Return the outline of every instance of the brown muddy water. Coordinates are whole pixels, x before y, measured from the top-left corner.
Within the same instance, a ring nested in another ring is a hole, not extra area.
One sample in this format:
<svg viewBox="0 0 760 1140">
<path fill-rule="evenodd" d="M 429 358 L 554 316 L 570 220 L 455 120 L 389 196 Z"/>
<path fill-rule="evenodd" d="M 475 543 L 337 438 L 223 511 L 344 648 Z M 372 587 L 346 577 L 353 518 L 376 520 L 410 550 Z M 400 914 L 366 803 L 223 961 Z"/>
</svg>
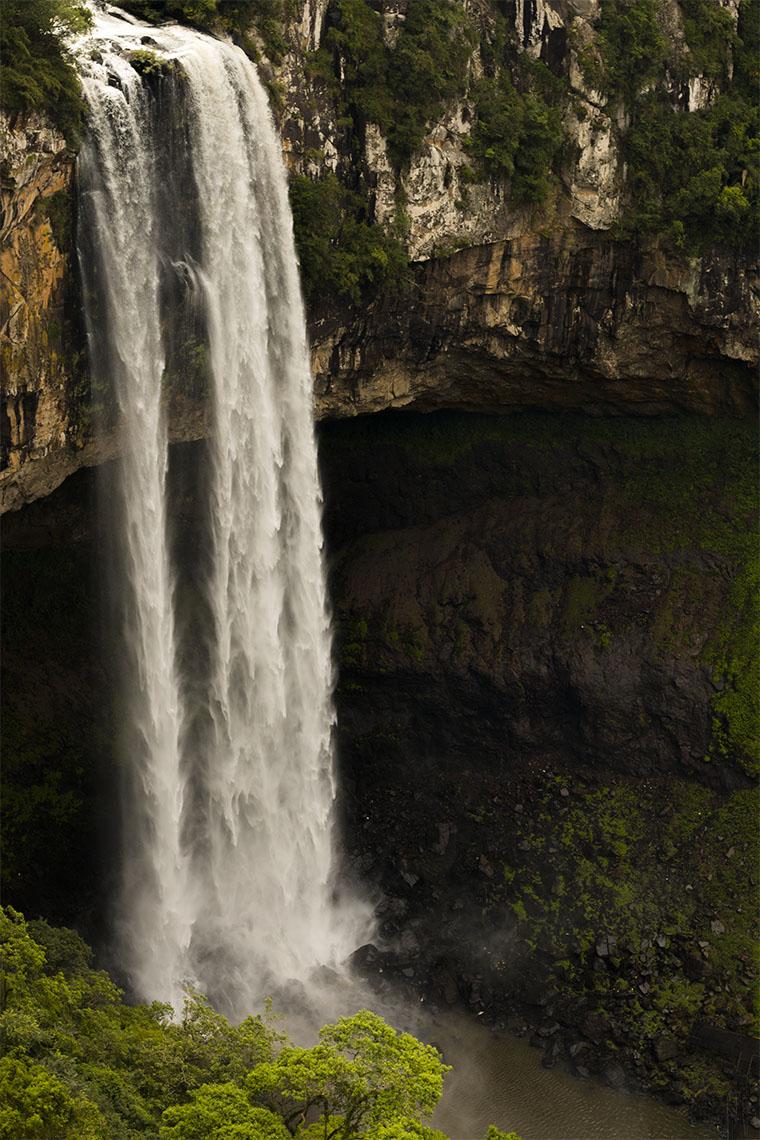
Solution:
<svg viewBox="0 0 760 1140">
<path fill-rule="evenodd" d="M 720 1130 L 706 1125 L 690 1125 L 685 1110 L 664 1105 L 648 1095 L 615 1091 L 595 1080 L 581 1080 L 557 1068 L 543 1069 L 540 1052 L 521 1039 L 504 1034 L 497 1034 L 467 1018 L 447 1015 L 432 1018 L 421 1035 L 436 1044 L 454 1070 L 446 1076 L 443 1098 L 431 1122 L 455 1140 L 482 1140 L 490 1123 L 508 1131 L 513 1130 L 524 1140 L 719 1140 Z"/>
</svg>

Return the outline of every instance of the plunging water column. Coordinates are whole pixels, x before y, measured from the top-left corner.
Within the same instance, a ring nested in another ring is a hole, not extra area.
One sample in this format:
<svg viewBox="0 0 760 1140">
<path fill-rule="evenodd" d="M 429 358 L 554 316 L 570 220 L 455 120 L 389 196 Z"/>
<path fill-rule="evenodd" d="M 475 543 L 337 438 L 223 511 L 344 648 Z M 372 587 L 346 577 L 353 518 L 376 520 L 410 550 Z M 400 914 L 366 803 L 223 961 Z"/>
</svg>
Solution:
<svg viewBox="0 0 760 1140">
<path fill-rule="evenodd" d="M 125 19 L 100 15 L 78 54 L 89 112 L 89 134 L 80 159 L 81 257 L 94 383 L 114 390 L 121 452 L 119 481 L 122 613 L 127 652 L 124 749 L 124 868 L 120 905 L 120 943 L 138 994 L 178 1003 L 185 980 L 200 986 L 235 1012 L 243 1012 L 271 988 L 294 978 L 306 982 L 317 965 L 342 961 L 367 935 L 367 907 L 336 893 L 330 636 L 321 550 L 320 507 L 308 355 L 283 160 L 267 101 L 253 65 L 233 46 L 180 27 L 145 28 Z M 167 502 L 168 453 L 165 403 L 169 280 L 181 281 L 199 315 L 207 373 L 208 467 L 204 487 L 209 555 L 194 587 L 206 616 L 201 685 L 186 678 L 194 647 L 180 651 Z M 156 61 L 145 59 L 145 34 Z"/>
</svg>

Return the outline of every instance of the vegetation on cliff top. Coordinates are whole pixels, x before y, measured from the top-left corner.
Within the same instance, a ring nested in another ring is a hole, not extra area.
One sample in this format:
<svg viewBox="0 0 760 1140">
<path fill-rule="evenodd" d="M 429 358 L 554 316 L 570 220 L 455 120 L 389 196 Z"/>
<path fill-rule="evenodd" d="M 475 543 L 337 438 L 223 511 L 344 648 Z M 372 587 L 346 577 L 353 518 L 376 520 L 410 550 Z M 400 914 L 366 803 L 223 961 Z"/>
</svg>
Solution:
<svg viewBox="0 0 760 1140">
<path fill-rule="evenodd" d="M 399 169 L 406 165 L 421 143 L 427 127 L 449 101 L 466 89 L 468 61 L 475 39 L 474 29 L 457 0 L 413 0 L 391 44 L 384 33 L 383 17 L 365 0 L 333 0 L 327 9 L 325 41 L 311 61 L 315 74 L 331 79 L 340 75 L 339 89 L 334 85 L 342 110 L 350 114 L 359 137 L 368 121 L 377 125 L 387 137 L 391 159 Z"/>
</svg>

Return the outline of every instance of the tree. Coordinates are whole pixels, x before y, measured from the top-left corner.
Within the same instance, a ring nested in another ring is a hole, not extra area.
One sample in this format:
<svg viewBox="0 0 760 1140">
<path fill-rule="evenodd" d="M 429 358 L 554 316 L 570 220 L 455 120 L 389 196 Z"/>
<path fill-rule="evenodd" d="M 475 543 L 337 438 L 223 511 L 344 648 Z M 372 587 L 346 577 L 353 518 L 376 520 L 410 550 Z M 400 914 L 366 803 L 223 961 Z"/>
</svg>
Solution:
<svg viewBox="0 0 760 1140">
<path fill-rule="evenodd" d="M 247 1137 L 251 1140 L 289 1140 L 290 1134 L 280 1118 L 266 1108 L 253 1106 L 241 1088 L 231 1081 L 224 1084 L 206 1085 L 192 1092 L 190 1103 L 168 1108 L 164 1113 L 160 1134 L 161 1140 L 227 1140 L 232 1137 Z"/>
<path fill-rule="evenodd" d="M 0 1060 L 0 1139 L 5 1140 L 97 1140 L 105 1134 L 105 1123 L 96 1106 L 85 1097 L 72 1092 L 64 1083 L 42 1066 L 27 1060 L 6 1056 Z"/>
<path fill-rule="evenodd" d="M 75 0 L 4 0 L 2 18 L 0 22 L 0 56 L 3 62 L 1 96 L 2 107 L 10 111 L 43 110 L 50 114 L 63 130 L 75 134 L 80 124 L 83 110 L 79 80 L 64 42 L 64 36 L 85 31 L 91 23 L 91 17 L 85 6 Z"/>
<path fill-rule="evenodd" d="M 419 1132 L 419 1117 L 429 1117 L 441 1096 L 444 1072 L 448 1071 L 436 1049 L 405 1033 L 398 1033 L 378 1015 L 366 1010 L 322 1028 L 319 1044 L 310 1049 L 284 1048 L 273 1062 L 257 1066 L 244 1081 L 250 1098 L 274 1110 L 285 1122 L 292 1136 L 321 1135 L 326 1140 L 378 1136 L 382 1127 L 387 1137 L 408 1135 L 436 1136 L 430 1129 Z M 316 1119 L 323 1131 L 312 1130 Z"/>
</svg>

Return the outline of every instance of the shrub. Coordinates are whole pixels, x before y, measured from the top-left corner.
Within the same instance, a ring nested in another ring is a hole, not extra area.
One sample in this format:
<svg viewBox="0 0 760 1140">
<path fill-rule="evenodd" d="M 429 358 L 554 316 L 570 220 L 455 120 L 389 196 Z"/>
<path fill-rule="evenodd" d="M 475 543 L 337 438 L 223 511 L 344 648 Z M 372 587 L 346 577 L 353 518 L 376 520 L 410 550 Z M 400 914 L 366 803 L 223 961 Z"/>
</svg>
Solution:
<svg viewBox="0 0 760 1140">
<path fill-rule="evenodd" d="M 341 99 L 360 135 L 366 121 L 376 123 L 386 134 L 391 158 L 398 170 L 404 167 L 421 144 L 427 127 L 448 100 L 466 90 L 468 56 L 471 33 L 462 7 L 453 0 L 413 0 L 393 46 L 389 48 L 384 39 L 382 17 L 364 0 L 337 0 L 328 13 L 328 31 L 324 46 L 313 61 L 315 71 L 325 78 L 330 69 L 330 55 L 333 74 L 342 74 Z"/>
<path fill-rule="evenodd" d="M 507 73 L 502 71 L 498 79 L 484 79 L 475 88 L 476 114 L 470 142 L 471 150 L 483 171 L 493 177 L 510 179 L 511 198 L 518 204 L 541 204 L 547 197 L 550 191 L 552 166 L 561 148 L 563 137 L 560 109 L 550 105 L 538 91 L 528 90 L 524 95 L 517 91 Z"/>
<path fill-rule="evenodd" d="M 47 114 L 70 137 L 75 138 L 81 126 L 84 108 L 79 80 L 64 42 L 66 35 L 86 30 L 91 20 L 88 10 L 74 0 L 4 0 L 2 18 L 0 22 L 0 58 L 2 62 L 0 81 L 0 104 L 8 112 L 37 110 Z"/>
<path fill-rule="evenodd" d="M 397 237 L 378 226 L 370 225 L 364 216 L 365 203 L 362 197 L 343 186 L 333 174 L 317 181 L 301 176 L 291 179 L 290 195 L 296 243 L 301 269 L 302 284 L 307 301 L 326 296 L 355 302 L 369 299 L 383 290 L 399 284 L 404 279 L 407 262 L 403 247 Z"/>
<path fill-rule="evenodd" d="M 600 36 L 607 67 L 607 84 L 609 94 L 614 98 L 623 98 L 630 102 L 652 81 L 660 78 L 667 51 L 667 43 L 660 27 L 657 0 L 604 0 L 600 24 Z"/>
</svg>

